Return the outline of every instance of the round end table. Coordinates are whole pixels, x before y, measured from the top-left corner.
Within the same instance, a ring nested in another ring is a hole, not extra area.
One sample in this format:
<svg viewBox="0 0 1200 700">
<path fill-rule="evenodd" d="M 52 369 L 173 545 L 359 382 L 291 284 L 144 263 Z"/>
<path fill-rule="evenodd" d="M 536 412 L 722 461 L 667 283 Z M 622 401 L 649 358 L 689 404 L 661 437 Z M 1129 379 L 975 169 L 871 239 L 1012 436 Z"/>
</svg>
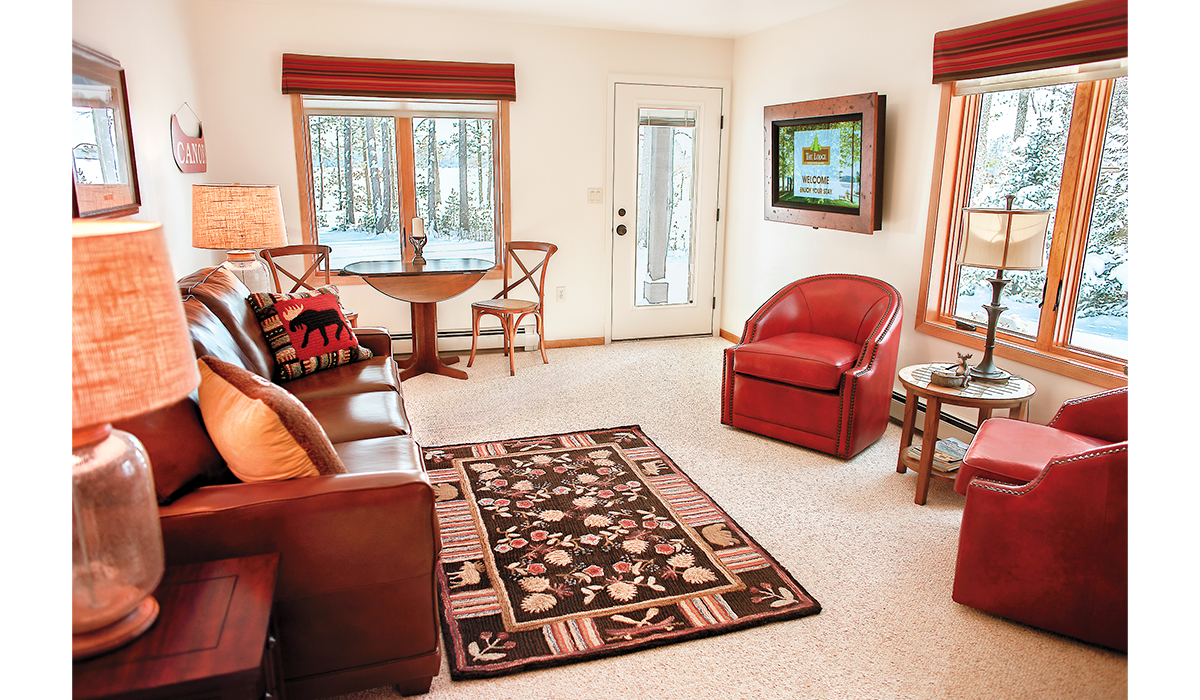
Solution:
<svg viewBox="0 0 1200 700">
<path fill-rule="evenodd" d="M 906 391 L 903 428 L 896 472 L 903 474 L 910 468 L 917 470 L 918 476 L 914 501 L 917 505 L 925 505 L 931 477 L 954 480 L 956 473 L 933 470 L 934 449 L 921 449 L 919 461 L 907 456 L 907 449 L 912 445 L 919 397 L 925 399 L 927 405 L 921 446 L 933 446 L 937 444 L 942 405 L 952 405 L 979 409 L 978 424 L 991 417 L 993 410 L 1008 408 L 1010 419 L 1027 420 L 1029 403 L 1037 388 L 1032 383 L 1015 375 L 1003 382 L 987 382 L 973 379 L 966 388 L 950 388 L 932 384 L 930 378 L 933 370 L 946 368 L 949 362 L 912 365 L 899 370 L 899 378 Z"/>
</svg>

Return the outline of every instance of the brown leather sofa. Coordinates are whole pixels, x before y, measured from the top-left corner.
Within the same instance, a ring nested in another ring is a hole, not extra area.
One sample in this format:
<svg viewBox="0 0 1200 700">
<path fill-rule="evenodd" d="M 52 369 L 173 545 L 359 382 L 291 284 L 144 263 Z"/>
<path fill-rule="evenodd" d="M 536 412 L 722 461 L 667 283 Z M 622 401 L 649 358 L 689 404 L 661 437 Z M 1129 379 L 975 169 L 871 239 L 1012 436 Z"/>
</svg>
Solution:
<svg viewBox="0 0 1200 700">
<path fill-rule="evenodd" d="M 241 483 L 230 472 L 206 432 L 195 393 L 177 404 L 116 426 L 141 438 L 150 456 L 158 493 L 167 565 L 277 552 L 281 554 L 275 609 L 288 698 L 302 700 L 394 684 L 405 695 L 425 693 L 440 667 L 435 571 L 440 544 L 432 490 L 406 416 L 399 377 L 386 330 L 357 327 L 358 341 L 373 351 L 372 359 L 319 372 L 282 385 L 300 399 L 324 428 L 348 473 L 275 482 Z M 275 364 L 246 299 L 250 291 L 235 277 L 219 267 L 203 269 L 179 281 L 196 356 L 211 355 L 271 379 Z"/>
</svg>

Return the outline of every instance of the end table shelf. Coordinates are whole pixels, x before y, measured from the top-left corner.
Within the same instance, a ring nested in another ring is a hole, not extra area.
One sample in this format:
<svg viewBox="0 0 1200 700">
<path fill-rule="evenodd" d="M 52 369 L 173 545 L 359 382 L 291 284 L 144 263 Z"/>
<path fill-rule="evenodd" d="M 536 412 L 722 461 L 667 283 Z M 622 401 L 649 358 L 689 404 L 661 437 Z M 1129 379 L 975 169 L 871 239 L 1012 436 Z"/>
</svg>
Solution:
<svg viewBox="0 0 1200 700">
<path fill-rule="evenodd" d="M 154 595 L 162 608 L 158 619 L 148 631 L 127 646 L 73 664 L 73 697 L 77 700 L 150 700 L 162 698 L 197 698 L 229 700 L 283 699 L 282 668 L 280 650 L 271 614 L 279 560 L 278 553 L 247 557 L 168 567 Z"/>
</svg>

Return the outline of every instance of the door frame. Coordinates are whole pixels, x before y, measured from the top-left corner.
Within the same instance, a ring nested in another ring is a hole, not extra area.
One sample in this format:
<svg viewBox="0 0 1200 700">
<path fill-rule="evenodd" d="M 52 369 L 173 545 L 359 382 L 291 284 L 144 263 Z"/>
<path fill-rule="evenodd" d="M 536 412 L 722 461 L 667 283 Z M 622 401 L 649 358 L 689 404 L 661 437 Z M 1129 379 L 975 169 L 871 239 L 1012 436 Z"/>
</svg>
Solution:
<svg viewBox="0 0 1200 700">
<path fill-rule="evenodd" d="M 719 79 L 673 78 L 658 76 L 610 74 L 607 81 L 607 94 L 605 182 L 605 259 L 608 269 L 605 279 L 606 299 L 604 317 L 604 344 L 612 344 L 613 240 L 615 225 L 614 180 L 616 85 L 622 83 L 668 87 L 703 88 L 721 88 L 721 112 L 724 122 L 719 134 L 719 154 L 717 178 L 717 209 L 719 213 L 716 232 L 713 291 L 715 305 L 713 312 L 712 337 L 720 336 L 720 319 L 723 302 L 723 264 L 726 223 L 729 219 L 727 209 L 727 195 L 730 125 L 729 121 L 731 81 Z"/>
</svg>

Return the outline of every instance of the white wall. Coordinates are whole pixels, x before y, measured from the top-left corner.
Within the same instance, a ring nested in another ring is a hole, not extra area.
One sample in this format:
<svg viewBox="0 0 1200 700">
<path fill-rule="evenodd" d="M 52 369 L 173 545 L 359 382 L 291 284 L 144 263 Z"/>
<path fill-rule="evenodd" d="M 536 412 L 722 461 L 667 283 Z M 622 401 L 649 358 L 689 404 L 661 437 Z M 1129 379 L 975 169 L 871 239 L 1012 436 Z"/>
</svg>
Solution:
<svg viewBox="0 0 1200 700">
<path fill-rule="evenodd" d="M 204 121 L 204 103 L 199 91 L 192 49 L 194 41 L 191 18 L 191 3 L 186 0 L 78 0 L 72 4 L 72 40 L 115 58 L 125 69 L 139 186 L 142 204 L 138 214 L 130 218 L 163 223 L 174 268 L 180 277 L 201 267 L 221 261 L 223 254 L 191 248 L 191 184 L 209 181 L 205 174 L 185 174 L 179 171 L 171 153 L 170 118 L 185 102 Z M 188 110 L 184 107 L 179 121 L 187 126 Z"/>
<path fill-rule="evenodd" d="M 746 319 L 775 291 L 797 278 L 829 272 L 849 272 L 890 281 L 900 292 L 906 306 L 898 365 L 953 359 L 963 347 L 914 331 L 935 144 L 940 88 L 931 83 L 933 35 L 939 31 L 1006 17 L 1057 4 L 1057 0 L 995 0 L 986 3 L 955 0 L 864 0 L 741 38 L 735 41 L 728 228 L 726 235 L 722 329 L 739 336 Z M 887 96 L 883 230 L 867 235 L 764 221 L 763 108 L 769 105 L 877 91 Z M 1031 418 L 1045 423 L 1064 399 L 1096 392 L 1097 387 L 999 357 L 999 365 L 1032 381 L 1039 389 L 1031 405 Z M 975 422 L 975 411 L 946 408 Z"/>
<path fill-rule="evenodd" d="M 549 268 L 547 286 L 567 286 L 565 302 L 547 300 L 547 339 L 602 338 L 610 269 L 604 257 L 607 226 L 604 206 L 587 204 L 588 187 L 606 187 L 606 82 L 608 74 L 644 74 L 671 77 L 728 79 L 732 70 L 733 40 L 685 37 L 507 23 L 474 19 L 470 14 L 400 9 L 370 4 L 248 3 L 220 0 L 195 1 L 196 69 L 205 106 L 204 121 L 211 180 L 280 184 L 290 241 L 302 241 L 290 103 L 280 86 L 281 55 L 285 52 L 347 56 L 512 63 L 516 65 L 517 101 L 511 105 L 511 170 L 513 238 L 555 242 L 560 247 Z M 360 313 L 360 323 L 404 332 L 410 327 L 408 305 L 389 299 L 368 286 L 340 284 L 345 304 Z M 469 301 L 489 297 L 500 289 L 499 282 L 485 281 L 455 300 L 439 304 L 439 326 L 443 329 L 470 329 Z"/>
</svg>

